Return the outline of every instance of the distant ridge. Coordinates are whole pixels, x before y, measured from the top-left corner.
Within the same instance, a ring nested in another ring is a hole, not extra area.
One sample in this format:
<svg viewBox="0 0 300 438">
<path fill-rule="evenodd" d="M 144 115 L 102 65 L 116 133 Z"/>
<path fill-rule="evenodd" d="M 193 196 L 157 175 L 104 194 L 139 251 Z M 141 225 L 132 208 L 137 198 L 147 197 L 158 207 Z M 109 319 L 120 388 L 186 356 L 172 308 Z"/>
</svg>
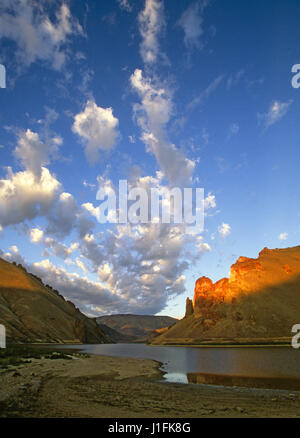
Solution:
<svg viewBox="0 0 300 438">
<path fill-rule="evenodd" d="M 49 343 L 101 343 L 112 342 L 108 334 L 104 333 L 98 326 L 95 320 L 87 317 L 76 308 L 72 302 L 66 300 L 59 293 L 50 286 L 44 285 L 41 279 L 27 272 L 23 266 L 8 262 L 0 258 L 0 323 L 6 327 L 7 341 L 11 343 L 34 343 L 38 342 Z"/>
<path fill-rule="evenodd" d="M 291 248 L 279 249 L 272 249 L 264 248 L 257 259 L 241 257 L 231 267 L 230 278 L 223 278 L 214 284 L 208 277 L 201 277 L 196 281 L 193 301 L 187 298 L 185 317 L 151 342 L 155 344 L 170 344 L 239 343 L 264 344 L 283 343 L 290 342 L 292 325 L 300 323 L 300 246 Z"/>
<path fill-rule="evenodd" d="M 117 314 L 115 315 L 107 315 L 99 317 L 97 319 L 98 324 L 104 324 L 109 327 L 115 330 L 124 336 L 124 335 L 128 337 L 133 341 L 149 339 L 147 337 L 158 329 L 162 329 L 170 326 L 179 320 L 174 318 L 167 316 L 140 315 L 126 314 Z"/>
</svg>

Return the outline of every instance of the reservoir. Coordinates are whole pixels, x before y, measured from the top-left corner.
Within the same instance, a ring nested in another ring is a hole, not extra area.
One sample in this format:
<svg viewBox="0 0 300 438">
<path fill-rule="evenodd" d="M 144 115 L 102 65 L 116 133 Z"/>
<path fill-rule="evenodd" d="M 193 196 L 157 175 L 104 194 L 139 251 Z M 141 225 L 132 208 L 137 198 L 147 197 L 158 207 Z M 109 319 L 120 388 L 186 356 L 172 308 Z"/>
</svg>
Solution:
<svg viewBox="0 0 300 438">
<path fill-rule="evenodd" d="M 204 383 L 222 385 L 255 387 L 300 390 L 300 350 L 296 350 L 290 347 L 244 347 L 240 348 L 230 347 L 212 347 L 208 348 L 155 346 L 131 343 L 129 344 L 117 344 L 75 345 L 61 346 L 64 350 L 66 348 L 77 349 L 86 354 L 126 357 L 155 360 L 162 363 L 161 369 L 164 373 L 164 380 L 168 382 L 185 383 Z"/>
</svg>

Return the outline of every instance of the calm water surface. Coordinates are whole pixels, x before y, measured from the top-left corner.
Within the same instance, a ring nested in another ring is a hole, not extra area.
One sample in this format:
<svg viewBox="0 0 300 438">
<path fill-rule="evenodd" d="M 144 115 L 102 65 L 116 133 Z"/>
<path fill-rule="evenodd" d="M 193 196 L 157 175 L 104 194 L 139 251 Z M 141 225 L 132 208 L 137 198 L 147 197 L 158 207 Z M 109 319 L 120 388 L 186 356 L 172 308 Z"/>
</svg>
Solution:
<svg viewBox="0 0 300 438">
<path fill-rule="evenodd" d="M 163 364 L 161 368 L 165 373 L 164 377 L 167 381 L 172 382 L 188 383 L 187 373 L 204 373 L 225 375 L 246 376 L 261 378 L 287 378 L 300 379 L 300 350 L 296 350 L 289 347 L 267 348 L 221 348 L 223 347 L 209 348 L 174 347 L 156 346 L 151 346 L 144 344 L 100 344 L 96 345 L 69 345 L 68 348 L 77 348 L 82 352 L 90 354 L 137 358 L 142 358 L 156 360 Z"/>
</svg>

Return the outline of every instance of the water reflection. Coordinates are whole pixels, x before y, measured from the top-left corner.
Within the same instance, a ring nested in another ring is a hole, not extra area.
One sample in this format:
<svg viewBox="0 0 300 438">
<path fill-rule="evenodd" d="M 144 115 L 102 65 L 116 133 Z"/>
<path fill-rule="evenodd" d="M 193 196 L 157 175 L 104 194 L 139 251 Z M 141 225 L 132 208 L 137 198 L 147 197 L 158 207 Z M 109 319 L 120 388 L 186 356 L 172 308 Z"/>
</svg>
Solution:
<svg viewBox="0 0 300 438">
<path fill-rule="evenodd" d="M 257 377 L 241 376 L 225 375 L 198 373 L 187 373 L 187 377 L 188 383 L 201 384 L 219 385 L 226 386 L 235 386 L 255 388 L 274 389 L 296 390 L 300 390 L 300 379 L 287 377 Z"/>
<path fill-rule="evenodd" d="M 82 352 L 100 355 L 141 358 L 156 360 L 162 364 L 161 369 L 166 373 L 164 377 L 166 381 L 179 383 L 198 382 L 204 378 L 206 384 L 212 381 L 216 384 L 231 384 L 251 386 L 264 384 L 271 385 L 288 385 L 288 389 L 292 389 L 290 385 L 296 386 L 300 380 L 300 350 L 296 350 L 289 347 L 271 348 L 228 348 L 220 347 L 202 348 L 180 347 L 150 346 L 143 344 L 102 344 L 94 345 L 67 346 L 73 349 L 77 348 Z"/>
</svg>

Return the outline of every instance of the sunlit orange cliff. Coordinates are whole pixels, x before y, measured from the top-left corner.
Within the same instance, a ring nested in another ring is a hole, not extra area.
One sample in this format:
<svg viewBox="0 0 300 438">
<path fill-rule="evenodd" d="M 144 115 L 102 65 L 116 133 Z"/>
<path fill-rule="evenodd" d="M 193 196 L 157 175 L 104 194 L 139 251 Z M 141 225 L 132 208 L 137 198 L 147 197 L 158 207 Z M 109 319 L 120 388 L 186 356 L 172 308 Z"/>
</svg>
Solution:
<svg viewBox="0 0 300 438">
<path fill-rule="evenodd" d="M 291 329 L 294 324 L 300 323 L 300 246 L 282 249 L 262 249 L 257 259 L 241 257 L 231 266 L 230 278 L 224 278 L 214 283 L 208 277 L 201 277 L 196 282 L 193 300 L 187 298 L 186 305 L 186 313 L 184 318 L 155 339 L 152 343 L 165 344 L 195 344 L 220 342 L 231 343 L 259 343 L 288 342 L 291 337 Z"/>
</svg>

